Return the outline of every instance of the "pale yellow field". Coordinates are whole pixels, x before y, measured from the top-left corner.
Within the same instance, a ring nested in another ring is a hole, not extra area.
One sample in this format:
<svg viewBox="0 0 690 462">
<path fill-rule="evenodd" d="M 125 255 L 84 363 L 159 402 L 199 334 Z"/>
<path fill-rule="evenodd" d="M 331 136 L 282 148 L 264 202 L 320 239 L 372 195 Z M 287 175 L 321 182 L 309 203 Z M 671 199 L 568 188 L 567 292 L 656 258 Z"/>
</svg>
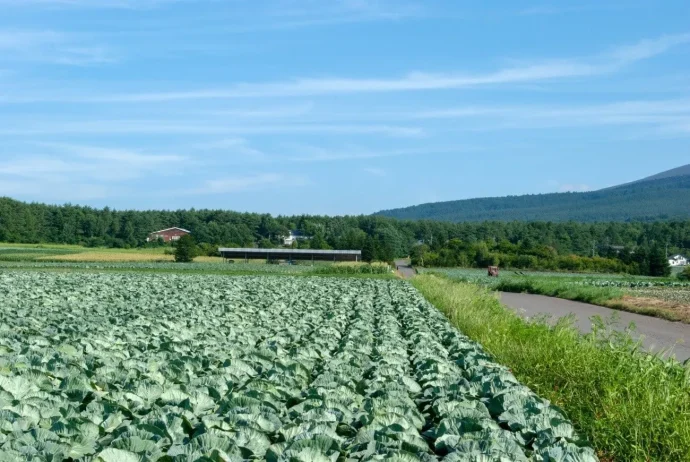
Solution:
<svg viewBox="0 0 690 462">
<path fill-rule="evenodd" d="M 353 266 L 353 267 L 366 265 L 369 263 L 363 262 L 338 262 L 333 265 L 336 266 Z M 375 266 L 389 266 L 388 264 L 379 262 L 374 262 L 370 265 Z"/>
<path fill-rule="evenodd" d="M 106 252 L 98 251 L 77 253 L 68 255 L 61 255 L 39 258 L 39 260 L 61 261 L 72 262 L 145 262 L 168 261 L 175 261 L 174 255 L 166 255 L 156 252 L 115 252 L 110 250 Z M 222 263 L 223 259 L 219 257 L 196 257 L 193 261 L 203 263 Z"/>
<path fill-rule="evenodd" d="M 160 253 L 146 252 L 141 251 L 137 252 L 116 252 L 110 250 L 106 252 L 100 251 L 90 251 L 74 254 L 44 257 L 38 260 L 73 262 L 169 262 L 174 261 L 174 255 L 165 255 Z M 217 257 L 199 256 L 194 259 L 195 262 L 210 263 L 216 263 L 223 262 L 223 258 Z"/>
<path fill-rule="evenodd" d="M 129 252 L 115 252 L 87 251 L 87 252 L 57 256 L 43 257 L 38 260 L 62 261 L 69 262 L 144 262 L 167 261 L 174 261 L 174 255 L 165 255 L 158 253 L 145 253 L 141 252 L 137 253 Z"/>
<path fill-rule="evenodd" d="M 195 258 L 194 257 L 194 262 L 209 263 L 223 263 L 224 259 L 220 257 L 200 256 Z"/>
</svg>

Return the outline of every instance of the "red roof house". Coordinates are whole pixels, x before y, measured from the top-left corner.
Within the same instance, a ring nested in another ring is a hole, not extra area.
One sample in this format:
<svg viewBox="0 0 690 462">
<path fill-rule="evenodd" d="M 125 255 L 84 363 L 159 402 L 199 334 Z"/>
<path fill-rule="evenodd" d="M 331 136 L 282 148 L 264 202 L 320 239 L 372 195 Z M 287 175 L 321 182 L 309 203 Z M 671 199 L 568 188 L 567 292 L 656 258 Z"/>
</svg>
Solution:
<svg viewBox="0 0 690 462">
<path fill-rule="evenodd" d="M 174 227 L 150 233 L 146 241 L 154 241 L 162 238 L 164 242 L 169 242 L 179 240 L 183 236 L 192 233 L 189 231 L 178 227 Z"/>
</svg>

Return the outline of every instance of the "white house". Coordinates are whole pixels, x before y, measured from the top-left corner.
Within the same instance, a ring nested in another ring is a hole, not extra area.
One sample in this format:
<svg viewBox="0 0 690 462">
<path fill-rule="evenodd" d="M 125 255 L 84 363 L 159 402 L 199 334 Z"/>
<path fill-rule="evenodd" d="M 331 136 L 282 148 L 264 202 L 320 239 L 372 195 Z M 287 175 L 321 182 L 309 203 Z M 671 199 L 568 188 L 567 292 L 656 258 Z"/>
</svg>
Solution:
<svg viewBox="0 0 690 462">
<path fill-rule="evenodd" d="M 673 267 L 686 266 L 688 265 L 688 261 L 687 258 L 679 254 L 672 256 L 669 260 L 669 265 Z"/>
<path fill-rule="evenodd" d="M 304 235 L 303 233 L 297 230 L 291 230 L 288 236 L 287 237 L 283 237 L 283 241 L 285 246 L 292 246 L 293 243 L 300 240 L 304 240 L 309 239 L 309 237 Z"/>
</svg>

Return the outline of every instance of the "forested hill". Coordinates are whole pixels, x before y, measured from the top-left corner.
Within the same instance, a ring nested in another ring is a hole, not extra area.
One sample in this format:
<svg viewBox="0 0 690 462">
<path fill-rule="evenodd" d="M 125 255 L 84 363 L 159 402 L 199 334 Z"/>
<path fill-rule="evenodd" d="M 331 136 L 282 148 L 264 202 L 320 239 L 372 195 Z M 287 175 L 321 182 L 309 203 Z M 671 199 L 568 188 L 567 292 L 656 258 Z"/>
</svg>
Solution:
<svg viewBox="0 0 690 462">
<path fill-rule="evenodd" d="M 410 220 L 424 219 L 455 222 L 472 221 L 542 221 L 563 222 L 567 221 L 596 222 L 654 221 L 672 219 L 690 219 L 690 173 L 672 176 L 664 176 L 669 172 L 637 182 L 597 191 L 580 193 L 558 193 L 473 199 L 423 204 L 404 208 L 380 211 L 377 215 Z M 681 167 L 690 171 L 690 166 Z"/>
</svg>

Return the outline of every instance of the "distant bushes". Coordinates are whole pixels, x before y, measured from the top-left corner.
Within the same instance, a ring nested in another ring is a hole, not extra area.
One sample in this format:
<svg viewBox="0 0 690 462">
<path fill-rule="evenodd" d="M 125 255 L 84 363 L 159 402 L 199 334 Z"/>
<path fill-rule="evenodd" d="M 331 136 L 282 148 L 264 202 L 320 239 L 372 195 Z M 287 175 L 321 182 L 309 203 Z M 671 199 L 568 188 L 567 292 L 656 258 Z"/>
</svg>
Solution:
<svg viewBox="0 0 690 462">
<path fill-rule="evenodd" d="M 413 249 L 411 257 L 413 265 L 427 267 L 466 267 L 485 268 L 490 265 L 511 269 L 546 271 L 615 273 L 641 274 L 645 275 L 664 276 L 670 271 L 664 256 L 658 248 L 639 248 L 635 253 L 625 250 L 616 255 L 588 257 L 571 254 L 561 255 L 552 247 L 544 245 L 525 243 L 518 245 L 507 242 L 496 243 L 483 241 L 471 243 L 452 238 L 443 248 L 432 250 L 423 244 Z"/>
<path fill-rule="evenodd" d="M 690 266 L 688 266 L 682 272 L 677 275 L 678 279 L 686 281 L 690 281 Z"/>
</svg>

